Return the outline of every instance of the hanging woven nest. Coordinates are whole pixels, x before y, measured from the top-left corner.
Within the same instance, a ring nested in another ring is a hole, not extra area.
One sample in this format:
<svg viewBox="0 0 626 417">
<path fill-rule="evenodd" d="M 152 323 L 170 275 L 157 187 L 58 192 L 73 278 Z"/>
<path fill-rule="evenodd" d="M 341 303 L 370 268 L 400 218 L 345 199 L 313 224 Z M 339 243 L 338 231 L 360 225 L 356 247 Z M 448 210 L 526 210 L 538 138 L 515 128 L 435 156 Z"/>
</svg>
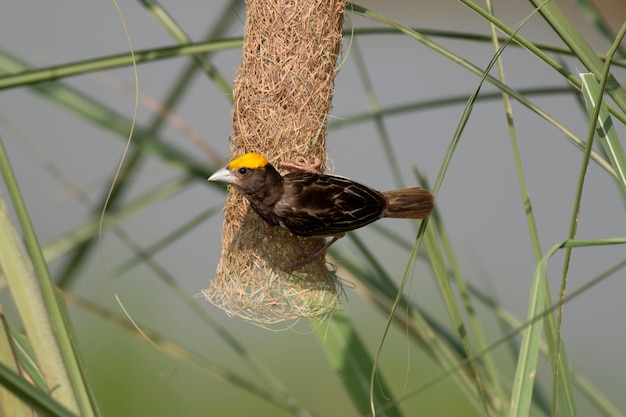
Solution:
<svg viewBox="0 0 626 417">
<path fill-rule="evenodd" d="M 310 0 L 285 1 L 249 0 L 247 4 L 247 18 L 244 37 L 243 58 L 234 87 L 233 132 L 231 144 L 231 158 L 250 152 L 262 153 L 275 168 L 282 162 L 294 162 L 301 156 L 312 163 L 317 158 L 325 162 L 325 128 L 327 115 L 330 110 L 341 40 L 345 2 L 337 0 L 314 1 Z M 293 264 L 320 247 L 321 238 L 299 238 L 279 228 L 270 226 L 251 210 L 247 201 L 231 186 L 225 206 L 221 257 L 216 277 L 203 293 L 207 299 L 228 313 L 261 324 L 270 324 L 302 318 L 315 317 L 334 311 L 338 302 L 339 284 L 332 270 L 327 267 L 324 253 L 293 272 L 279 266 Z"/>
</svg>

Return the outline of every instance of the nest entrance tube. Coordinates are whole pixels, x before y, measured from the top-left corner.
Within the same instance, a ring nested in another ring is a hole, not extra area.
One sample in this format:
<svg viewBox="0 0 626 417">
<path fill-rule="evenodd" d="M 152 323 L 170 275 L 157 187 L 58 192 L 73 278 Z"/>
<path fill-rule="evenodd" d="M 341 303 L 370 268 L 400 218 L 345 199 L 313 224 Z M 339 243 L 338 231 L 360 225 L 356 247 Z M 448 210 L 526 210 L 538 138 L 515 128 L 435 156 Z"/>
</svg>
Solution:
<svg viewBox="0 0 626 417">
<path fill-rule="evenodd" d="M 230 154 L 233 158 L 252 151 L 262 154 L 278 169 L 278 162 L 293 162 L 300 156 L 311 163 L 317 158 L 325 162 L 325 133 L 326 117 L 331 106 L 336 68 L 342 37 L 342 27 L 345 8 L 345 0 L 248 0 L 242 62 L 234 86 L 233 131 Z M 323 242 L 321 238 L 301 238 L 279 228 L 268 225 L 250 208 L 247 200 L 230 187 L 225 207 L 221 257 L 216 277 L 204 293 L 207 299 L 228 313 L 261 324 L 271 324 L 306 317 L 315 317 L 333 311 L 338 302 L 338 284 L 333 272 L 328 270 L 324 254 L 294 271 L 287 272 L 276 266 L 292 264 L 318 249 Z"/>
</svg>

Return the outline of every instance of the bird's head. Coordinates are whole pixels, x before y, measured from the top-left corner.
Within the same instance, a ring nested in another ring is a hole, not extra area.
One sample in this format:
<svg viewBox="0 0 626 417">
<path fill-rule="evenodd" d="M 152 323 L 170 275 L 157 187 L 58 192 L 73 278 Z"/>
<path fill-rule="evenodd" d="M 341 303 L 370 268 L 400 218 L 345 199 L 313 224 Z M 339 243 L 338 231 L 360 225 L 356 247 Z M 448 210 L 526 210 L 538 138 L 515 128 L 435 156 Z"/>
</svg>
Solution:
<svg viewBox="0 0 626 417">
<path fill-rule="evenodd" d="M 272 166 L 265 157 L 256 153 L 248 153 L 233 160 L 226 166 L 217 171 L 208 178 L 209 181 L 217 181 L 235 185 L 242 189 L 244 192 L 249 193 L 255 192 L 265 186 L 276 183 L 275 181 L 282 182 L 281 176 Z"/>
</svg>

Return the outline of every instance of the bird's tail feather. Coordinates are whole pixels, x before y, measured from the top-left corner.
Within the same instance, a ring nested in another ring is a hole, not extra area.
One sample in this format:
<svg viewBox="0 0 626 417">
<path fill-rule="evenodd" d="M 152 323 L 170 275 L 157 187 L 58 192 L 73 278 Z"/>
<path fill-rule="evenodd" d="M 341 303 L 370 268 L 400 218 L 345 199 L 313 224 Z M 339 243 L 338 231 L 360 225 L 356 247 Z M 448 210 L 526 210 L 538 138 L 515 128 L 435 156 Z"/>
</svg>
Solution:
<svg viewBox="0 0 626 417">
<path fill-rule="evenodd" d="M 433 209 L 434 204 L 433 199 L 433 195 L 428 191 L 418 187 L 404 189 L 384 192 L 382 193 L 386 198 L 388 202 L 388 207 L 384 217 L 395 218 L 404 218 L 421 219 L 427 217 Z"/>
</svg>

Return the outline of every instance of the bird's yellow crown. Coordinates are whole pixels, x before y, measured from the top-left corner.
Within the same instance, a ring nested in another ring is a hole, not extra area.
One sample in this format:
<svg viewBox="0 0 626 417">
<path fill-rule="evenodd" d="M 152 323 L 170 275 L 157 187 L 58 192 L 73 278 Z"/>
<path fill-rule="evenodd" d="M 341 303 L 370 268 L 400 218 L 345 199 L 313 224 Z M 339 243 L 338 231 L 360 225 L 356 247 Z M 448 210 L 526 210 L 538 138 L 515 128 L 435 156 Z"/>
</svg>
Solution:
<svg viewBox="0 0 626 417">
<path fill-rule="evenodd" d="M 265 167 L 268 163 L 267 159 L 261 155 L 256 153 L 248 153 L 231 161 L 228 166 L 228 170 L 235 170 L 239 168 L 243 168 L 256 169 Z"/>
</svg>

